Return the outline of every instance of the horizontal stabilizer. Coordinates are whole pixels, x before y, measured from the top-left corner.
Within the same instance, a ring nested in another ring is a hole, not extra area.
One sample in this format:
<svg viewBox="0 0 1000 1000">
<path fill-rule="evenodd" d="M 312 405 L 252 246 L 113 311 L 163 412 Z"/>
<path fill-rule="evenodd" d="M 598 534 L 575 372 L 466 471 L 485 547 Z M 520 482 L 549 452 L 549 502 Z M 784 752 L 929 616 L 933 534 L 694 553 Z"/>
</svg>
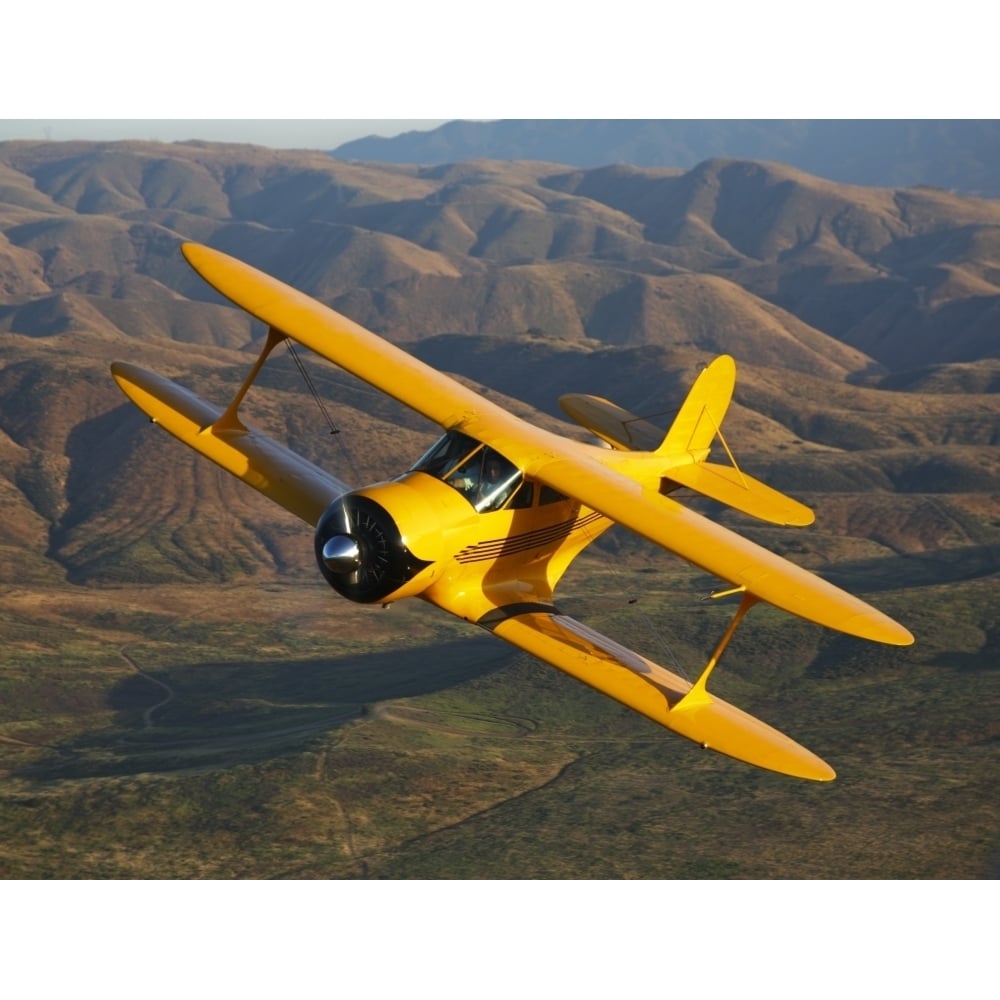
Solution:
<svg viewBox="0 0 1000 1000">
<path fill-rule="evenodd" d="M 172 381 L 127 363 L 114 363 L 112 372 L 118 384 L 128 397 L 154 421 L 180 440 L 313 526 L 332 501 L 349 490 L 348 486 L 282 445 L 242 425 L 217 426 L 224 412 Z"/>
<path fill-rule="evenodd" d="M 566 615 L 531 612 L 500 619 L 496 624 L 480 622 L 507 641 L 698 744 L 753 765 L 795 777 L 826 782 L 836 777 L 832 768 L 812 752 L 765 723 L 708 692 L 700 689 L 692 699 L 685 699 L 693 684 Z"/>
<path fill-rule="evenodd" d="M 704 462 L 671 467 L 664 478 L 664 485 L 676 484 L 693 490 L 704 496 L 759 519 L 780 525 L 805 526 L 813 523 L 815 516 L 810 508 L 732 466 Z"/>
<path fill-rule="evenodd" d="M 568 394 L 560 397 L 559 402 L 562 410 L 577 423 L 589 430 L 599 438 L 618 450 L 655 451 L 663 439 L 663 431 L 650 422 L 634 415 L 629 411 L 604 398 L 582 394 Z"/>
</svg>

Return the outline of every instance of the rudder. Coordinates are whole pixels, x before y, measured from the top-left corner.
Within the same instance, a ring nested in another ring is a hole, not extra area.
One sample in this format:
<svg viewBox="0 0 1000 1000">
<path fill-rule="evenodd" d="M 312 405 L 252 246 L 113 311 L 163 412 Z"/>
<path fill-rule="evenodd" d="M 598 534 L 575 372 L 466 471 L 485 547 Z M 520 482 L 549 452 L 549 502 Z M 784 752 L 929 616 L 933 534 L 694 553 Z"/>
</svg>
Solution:
<svg viewBox="0 0 1000 1000">
<path fill-rule="evenodd" d="M 702 462 L 707 458 L 712 442 L 719 433 L 734 392 L 736 376 L 735 360 L 730 355 L 719 355 L 697 377 L 656 453 L 663 456 L 688 454 L 694 462 Z"/>
</svg>

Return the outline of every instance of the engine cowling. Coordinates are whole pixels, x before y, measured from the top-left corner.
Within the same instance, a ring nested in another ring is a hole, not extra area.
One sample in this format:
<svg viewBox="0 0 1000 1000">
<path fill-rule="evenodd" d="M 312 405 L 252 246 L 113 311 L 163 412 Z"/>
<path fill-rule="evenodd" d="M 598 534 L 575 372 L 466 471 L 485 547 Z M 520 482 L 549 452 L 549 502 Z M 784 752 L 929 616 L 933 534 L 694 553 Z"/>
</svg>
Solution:
<svg viewBox="0 0 1000 1000">
<path fill-rule="evenodd" d="M 361 493 L 348 493 L 334 501 L 318 522 L 314 538 L 315 553 L 321 573 L 330 585 L 343 596 L 360 603 L 375 603 L 395 595 L 431 563 L 414 555 L 405 544 L 400 529 L 392 515 L 380 503 Z"/>
</svg>

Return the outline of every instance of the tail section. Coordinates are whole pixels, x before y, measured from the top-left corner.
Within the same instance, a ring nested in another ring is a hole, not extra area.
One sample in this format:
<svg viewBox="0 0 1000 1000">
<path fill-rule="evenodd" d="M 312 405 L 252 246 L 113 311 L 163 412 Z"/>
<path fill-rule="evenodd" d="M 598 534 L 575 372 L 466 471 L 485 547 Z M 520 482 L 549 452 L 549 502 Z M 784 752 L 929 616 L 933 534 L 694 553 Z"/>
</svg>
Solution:
<svg viewBox="0 0 1000 1000">
<path fill-rule="evenodd" d="M 692 462 L 704 462 L 716 437 L 721 434 L 721 427 L 732 398 L 735 386 L 736 368 L 733 358 L 723 354 L 702 370 L 689 392 L 661 444 L 656 450 L 657 454 L 671 459 L 689 455 Z"/>
<path fill-rule="evenodd" d="M 736 375 L 736 365 L 731 356 L 722 355 L 709 364 L 698 376 L 656 453 L 665 460 L 666 466 L 661 483 L 661 493 L 683 486 L 756 518 L 781 525 L 805 526 L 813 522 L 815 513 L 808 507 L 746 474 L 738 466 L 722 434 L 722 423 L 732 399 Z M 711 446 L 718 438 L 731 464 L 716 464 L 707 461 Z"/>
<path fill-rule="evenodd" d="M 559 402 L 566 413 L 618 451 L 648 452 L 660 460 L 660 492 L 665 493 L 684 487 L 756 518 L 780 525 L 804 526 L 813 523 L 815 513 L 808 507 L 746 474 L 737 464 L 722 434 L 722 424 L 733 396 L 737 368 L 732 357 L 723 355 L 718 357 L 699 374 L 665 436 L 654 425 L 607 400 L 592 396 L 576 395 L 563 396 Z M 712 463 L 706 460 L 717 439 L 728 457 L 728 464 Z"/>
</svg>

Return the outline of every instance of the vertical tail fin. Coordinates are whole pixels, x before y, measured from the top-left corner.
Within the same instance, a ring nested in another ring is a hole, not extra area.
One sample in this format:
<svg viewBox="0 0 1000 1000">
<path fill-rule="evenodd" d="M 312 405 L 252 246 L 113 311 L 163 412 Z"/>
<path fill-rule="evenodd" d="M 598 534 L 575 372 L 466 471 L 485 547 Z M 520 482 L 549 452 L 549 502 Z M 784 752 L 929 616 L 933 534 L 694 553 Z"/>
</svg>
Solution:
<svg viewBox="0 0 1000 1000">
<path fill-rule="evenodd" d="M 648 451 L 665 456 L 682 457 L 686 461 L 703 461 L 707 456 L 710 445 L 718 433 L 734 391 L 736 369 L 734 359 L 724 354 L 711 362 L 698 376 L 667 434 L 645 418 L 640 417 L 601 397 L 579 394 L 568 394 L 560 397 L 560 405 L 566 414 L 599 437 L 612 448 L 628 451 Z"/>
<path fill-rule="evenodd" d="M 695 381 L 670 428 L 656 452 L 664 457 L 689 455 L 693 462 L 702 462 L 707 458 L 711 444 L 719 433 L 734 392 L 736 373 L 735 361 L 728 355 L 721 355 L 704 368 Z"/>
</svg>

